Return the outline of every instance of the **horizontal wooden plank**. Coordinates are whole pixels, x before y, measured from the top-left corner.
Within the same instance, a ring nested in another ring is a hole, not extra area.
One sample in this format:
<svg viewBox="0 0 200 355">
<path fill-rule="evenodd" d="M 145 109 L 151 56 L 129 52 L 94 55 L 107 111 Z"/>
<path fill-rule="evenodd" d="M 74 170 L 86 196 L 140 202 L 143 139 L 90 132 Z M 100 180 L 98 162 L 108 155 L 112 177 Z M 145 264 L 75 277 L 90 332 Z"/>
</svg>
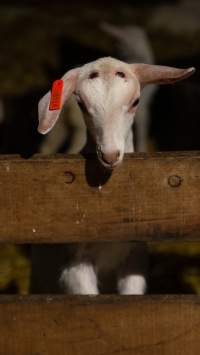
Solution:
<svg viewBox="0 0 200 355">
<path fill-rule="evenodd" d="M 174 238 L 184 240 L 200 240 L 200 152 L 183 152 L 181 153 L 158 153 L 153 155 L 139 154 L 127 155 L 122 165 L 112 173 L 105 172 L 93 157 L 89 157 L 86 160 L 78 156 L 37 157 L 27 160 L 12 156 L 4 156 L 0 158 L 0 242 L 14 242 L 19 243 L 30 242 L 34 243 L 49 242 L 66 242 L 116 240 L 157 240 Z"/>
<path fill-rule="evenodd" d="M 200 317 L 200 297 L 188 296 L 160 296 L 156 297 L 144 296 L 140 297 L 130 296 L 65 297 L 36 297 L 4 297 L 0 296 L 0 353 L 8 355 L 65 355 L 109 355 L 113 354 L 126 355 L 170 355 L 193 355 L 199 353 L 200 343 L 199 321 Z"/>
</svg>

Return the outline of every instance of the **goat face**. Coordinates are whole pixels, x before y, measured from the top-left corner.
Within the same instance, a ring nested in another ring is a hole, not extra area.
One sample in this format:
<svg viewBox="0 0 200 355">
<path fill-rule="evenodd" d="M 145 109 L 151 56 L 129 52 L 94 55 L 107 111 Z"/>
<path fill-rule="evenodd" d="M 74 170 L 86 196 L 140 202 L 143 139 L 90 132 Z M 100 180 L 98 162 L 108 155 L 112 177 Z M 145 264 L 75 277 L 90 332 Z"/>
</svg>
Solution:
<svg viewBox="0 0 200 355">
<path fill-rule="evenodd" d="M 87 126 L 96 144 L 97 155 L 101 163 L 107 168 L 114 168 L 122 161 L 128 136 L 130 132 L 136 110 L 139 102 L 140 92 L 140 86 L 139 82 L 130 69 L 129 65 L 116 63 L 114 64 L 101 59 L 101 62 L 96 62 L 96 66 L 89 65 L 85 67 L 84 74 L 79 77 L 75 94 L 79 105 L 82 111 Z"/>
</svg>

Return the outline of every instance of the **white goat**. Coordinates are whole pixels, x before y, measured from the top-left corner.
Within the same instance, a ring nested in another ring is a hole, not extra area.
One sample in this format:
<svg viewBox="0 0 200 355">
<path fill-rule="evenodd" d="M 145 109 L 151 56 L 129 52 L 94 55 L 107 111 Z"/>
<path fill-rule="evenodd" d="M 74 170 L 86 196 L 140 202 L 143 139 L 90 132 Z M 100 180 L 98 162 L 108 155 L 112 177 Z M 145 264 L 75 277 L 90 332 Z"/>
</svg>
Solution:
<svg viewBox="0 0 200 355">
<path fill-rule="evenodd" d="M 113 169 L 121 163 L 125 152 L 134 152 L 132 129 L 135 114 L 139 103 L 141 90 L 145 85 L 153 83 L 160 84 L 170 84 L 188 77 L 194 72 L 195 68 L 182 69 L 146 64 L 129 64 L 112 58 L 102 58 L 78 68 L 70 70 L 63 77 L 64 85 L 62 105 L 74 94 L 82 110 L 85 122 L 94 142 L 93 152 L 96 150 L 100 162 L 108 169 Z M 145 268 L 143 255 L 145 251 L 142 245 L 131 243 L 117 243 L 85 244 L 74 246 L 74 256 L 72 261 L 62 273 L 60 280 L 66 292 L 73 294 L 98 294 L 101 290 L 101 282 L 105 281 L 106 277 L 111 275 L 112 281 L 116 281 L 116 289 L 121 294 L 144 294 L 146 289 Z M 59 117 L 62 108 L 53 111 L 49 109 L 51 93 L 49 92 L 39 101 L 39 133 L 46 134 L 51 130 Z"/>
<path fill-rule="evenodd" d="M 67 142 L 65 149 L 67 154 L 71 154 L 75 153 L 83 148 L 86 142 L 87 133 L 85 128 L 85 124 L 83 120 L 82 115 L 77 105 L 74 97 L 72 96 L 67 103 L 63 110 L 58 123 L 53 131 L 43 139 L 39 148 L 40 153 L 45 154 L 53 154 L 58 152 L 59 148 L 63 146 Z M 101 24 L 101 29 L 108 34 L 116 39 L 118 58 L 128 63 L 145 63 L 154 64 L 154 56 L 150 41 L 144 28 L 137 26 L 117 26 L 107 23 Z M 135 119 L 136 135 L 135 133 L 136 143 L 136 150 L 142 152 L 148 151 L 149 143 L 150 108 L 150 105 L 155 92 L 155 85 L 148 85 L 143 92 L 140 103 L 140 108 L 137 112 Z"/>
</svg>

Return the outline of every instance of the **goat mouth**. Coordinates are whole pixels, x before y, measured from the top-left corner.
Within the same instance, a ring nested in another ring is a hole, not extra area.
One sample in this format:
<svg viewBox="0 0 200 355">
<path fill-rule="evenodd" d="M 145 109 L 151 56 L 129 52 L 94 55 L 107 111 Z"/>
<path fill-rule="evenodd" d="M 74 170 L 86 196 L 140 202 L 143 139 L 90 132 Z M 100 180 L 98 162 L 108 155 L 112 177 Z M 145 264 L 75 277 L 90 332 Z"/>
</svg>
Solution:
<svg viewBox="0 0 200 355">
<path fill-rule="evenodd" d="M 107 169 L 109 170 L 113 170 L 116 166 L 116 164 L 112 165 L 114 164 L 109 164 L 105 162 L 101 159 L 99 158 L 100 163 Z"/>
</svg>

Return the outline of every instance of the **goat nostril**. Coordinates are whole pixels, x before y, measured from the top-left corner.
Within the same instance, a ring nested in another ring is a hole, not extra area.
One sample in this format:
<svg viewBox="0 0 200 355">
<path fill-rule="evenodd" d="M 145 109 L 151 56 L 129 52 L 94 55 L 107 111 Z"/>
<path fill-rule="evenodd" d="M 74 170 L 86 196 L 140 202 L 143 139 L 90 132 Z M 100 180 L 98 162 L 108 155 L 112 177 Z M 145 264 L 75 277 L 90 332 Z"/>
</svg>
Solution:
<svg viewBox="0 0 200 355">
<path fill-rule="evenodd" d="M 120 156 L 120 151 L 116 151 L 116 152 L 109 153 L 105 153 L 101 152 L 101 156 L 103 161 L 107 164 L 111 165 L 115 164 L 118 160 Z"/>
</svg>

